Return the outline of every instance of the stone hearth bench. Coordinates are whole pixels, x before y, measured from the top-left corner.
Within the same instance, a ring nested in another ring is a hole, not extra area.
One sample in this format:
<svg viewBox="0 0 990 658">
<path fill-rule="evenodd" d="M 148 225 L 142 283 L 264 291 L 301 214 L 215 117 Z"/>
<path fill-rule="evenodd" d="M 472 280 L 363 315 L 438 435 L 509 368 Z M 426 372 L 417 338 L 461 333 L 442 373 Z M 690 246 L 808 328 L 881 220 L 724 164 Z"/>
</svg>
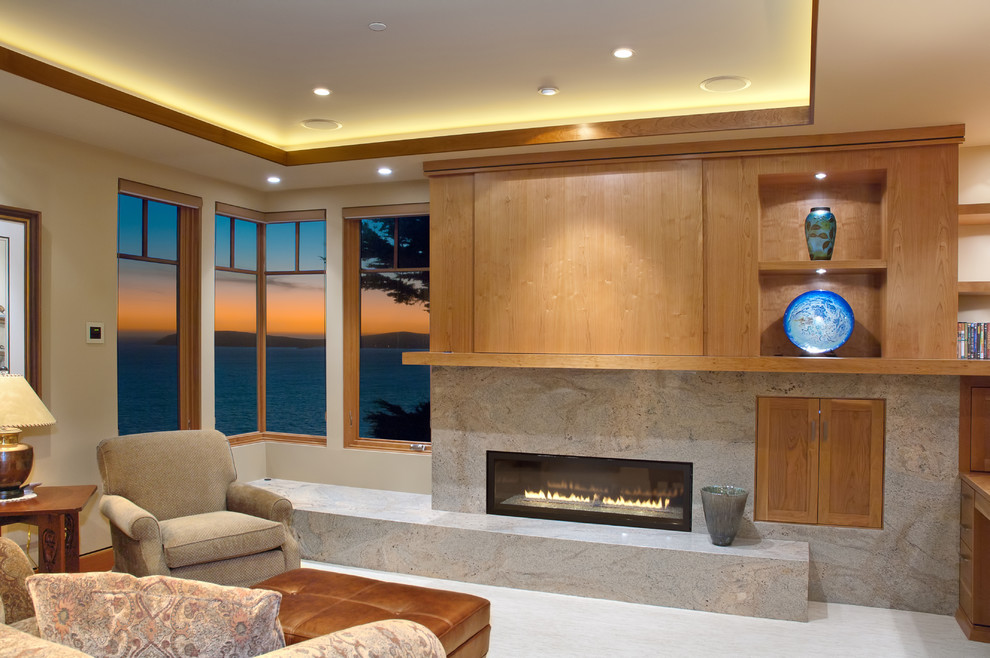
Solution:
<svg viewBox="0 0 990 658">
<path fill-rule="evenodd" d="M 486 599 L 468 594 L 388 582 L 357 576 L 320 570 L 303 568 L 289 571 L 257 584 L 255 588 L 279 591 L 282 595 L 279 619 L 288 645 L 367 623 L 391 619 L 403 619 L 417 622 L 427 627 L 439 638 L 448 658 L 481 658 L 488 653 L 490 633 L 490 604 Z"/>
<path fill-rule="evenodd" d="M 431 496 L 275 479 L 250 483 L 276 492 L 293 501 L 293 526 L 304 558 L 331 564 L 472 583 L 713 612 L 807 622 L 809 578 L 809 543 L 783 540 L 737 538 L 730 547 L 712 546 L 701 514 L 695 514 L 694 526 L 702 532 L 682 532 L 433 510 Z"/>
</svg>

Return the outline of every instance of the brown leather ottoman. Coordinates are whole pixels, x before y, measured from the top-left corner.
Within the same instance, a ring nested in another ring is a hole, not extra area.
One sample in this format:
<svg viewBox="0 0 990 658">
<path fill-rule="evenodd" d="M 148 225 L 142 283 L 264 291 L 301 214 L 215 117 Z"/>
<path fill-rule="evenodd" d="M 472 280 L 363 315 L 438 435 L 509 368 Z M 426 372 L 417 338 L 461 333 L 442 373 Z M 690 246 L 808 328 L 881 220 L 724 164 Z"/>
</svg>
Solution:
<svg viewBox="0 0 990 658">
<path fill-rule="evenodd" d="M 472 595 L 388 582 L 357 576 L 326 571 L 303 568 L 292 570 L 259 583 L 253 587 L 281 592 L 283 596 L 279 616 L 287 645 L 358 625 L 388 619 L 406 619 L 422 624 L 438 636 L 448 656 L 455 658 L 480 658 L 488 654 L 490 631 L 490 604 L 488 600 Z"/>
</svg>

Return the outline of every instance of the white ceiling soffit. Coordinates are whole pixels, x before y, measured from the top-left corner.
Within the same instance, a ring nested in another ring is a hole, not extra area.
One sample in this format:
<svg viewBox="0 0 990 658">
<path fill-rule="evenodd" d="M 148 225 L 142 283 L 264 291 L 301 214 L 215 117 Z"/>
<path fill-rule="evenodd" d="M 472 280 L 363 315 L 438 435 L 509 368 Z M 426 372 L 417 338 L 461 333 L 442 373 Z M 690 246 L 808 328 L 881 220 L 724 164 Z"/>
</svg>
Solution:
<svg viewBox="0 0 990 658">
<path fill-rule="evenodd" d="M 354 159 L 717 130 L 810 124 L 814 68 L 815 1 L 809 0 L 456 0 L 279 0 L 171 0 L 164 2 L 125 0 L 0 0 L 0 70 L 280 164 L 310 164 Z M 738 91 L 705 91 L 701 82 L 722 76 L 740 76 L 749 84 Z M 339 130 L 313 130 L 302 123 L 313 119 L 339 121 Z M 634 56 L 620 61 L 611 53 L 617 46 L 632 48 Z M 551 97 L 536 92 L 544 85 L 561 90 Z M 312 94 L 316 86 L 332 90 L 326 97 Z M 373 21 L 387 25 L 383 31 L 368 28 Z"/>
</svg>

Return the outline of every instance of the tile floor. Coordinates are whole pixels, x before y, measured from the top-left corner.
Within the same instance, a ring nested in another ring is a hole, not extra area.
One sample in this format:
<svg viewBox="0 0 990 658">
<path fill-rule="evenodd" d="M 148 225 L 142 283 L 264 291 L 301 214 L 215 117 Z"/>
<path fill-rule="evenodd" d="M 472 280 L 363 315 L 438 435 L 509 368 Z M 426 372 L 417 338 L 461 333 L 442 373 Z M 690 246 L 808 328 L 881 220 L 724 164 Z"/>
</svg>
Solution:
<svg viewBox="0 0 990 658">
<path fill-rule="evenodd" d="M 800 657 L 808 656 L 875 657 L 990 657 L 990 644 L 968 642 L 952 616 L 947 616 L 838 604 L 810 603 L 811 621 L 806 623 L 750 618 L 480 585 L 367 570 L 303 560 L 304 567 L 334 570 L 392 581 L 460 591 L 484 597 L 492 602 L 492 632 L 489 658 L 647 658 L 667 656 L 703 657 L 707 656 Z"/>
</svg>

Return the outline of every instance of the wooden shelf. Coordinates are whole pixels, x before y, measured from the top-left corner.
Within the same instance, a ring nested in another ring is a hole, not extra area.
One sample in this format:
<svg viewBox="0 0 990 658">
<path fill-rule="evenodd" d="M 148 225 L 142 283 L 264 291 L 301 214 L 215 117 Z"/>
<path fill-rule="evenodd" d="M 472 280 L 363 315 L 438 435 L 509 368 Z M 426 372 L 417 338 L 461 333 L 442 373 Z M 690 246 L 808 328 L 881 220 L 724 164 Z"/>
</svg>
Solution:
<svg viewBox="0 0 990 658">
<path fill-rule="evenodd" d="M 958 293 L 961 295 L 990 295 L 990 281 L 960 281 L 958 284 Z"/>
<path fill-rule="evenodd" d="M 491 367 L 693 371 L 764 372 L 822 373 L 837 374 L 954 375 L 990 376 L 990 360 L 914 359 L 811 357 L 726 357 L 702 356 L 621 355 L 543 354 L 469 353 L 437 352 L 404 352 L 402 358 L 402 364 L 462 367 Z"/>
<path fill-rule="evenodd" d="M 982 499 L 976 504 L 980 509 L 990 511 L 990 473 L 973 472 L 967 473 L 960 473 L 960 478 L 974 488 L 975 492 Z"/>
<path fill-rule="evenodd" d="M 760 273 L 802 274 L 815 272 L 819 269 L 825 269 L 829 273 L 850 273 L 857 274 L 862 273 L 885 272 L 888 264 L 883 260 L 863 259 L 861 260 L 833 261 L 760 261 L 759 266 Z"/>
<path fill-rule="evenodd" d="M 982 204 L 960 204 L 958 212 L 960 225 L 983 225 L 990 224 L 990 203 L 984 203 Z"/>
</svg>

